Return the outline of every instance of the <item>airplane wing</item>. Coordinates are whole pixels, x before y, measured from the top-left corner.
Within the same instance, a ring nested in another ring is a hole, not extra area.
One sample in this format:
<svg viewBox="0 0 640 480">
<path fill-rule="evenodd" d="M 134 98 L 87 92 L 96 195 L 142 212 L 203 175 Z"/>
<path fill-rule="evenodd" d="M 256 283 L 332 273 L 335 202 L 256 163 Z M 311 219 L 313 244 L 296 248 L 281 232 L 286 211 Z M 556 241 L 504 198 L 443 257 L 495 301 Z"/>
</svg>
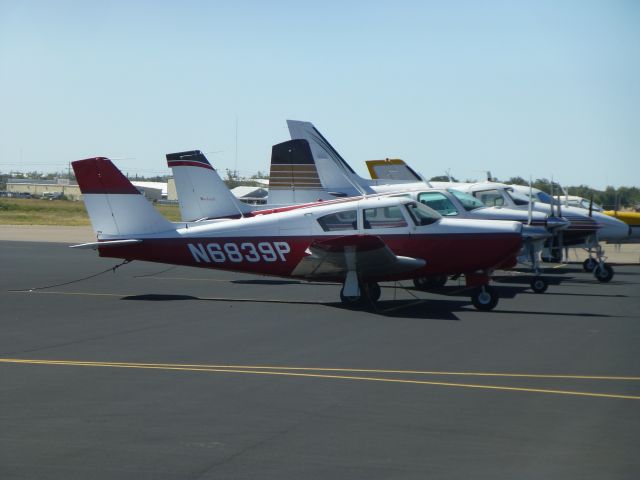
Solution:
<svg viewBox="0 0 640 480">
<path fill-rule="evenodd" d="M 293 271 L 293 276 L 303 276 L 307 278 L 322 278 L 345 274 L 350 270 L 356 271 L 360 277 L 364 278 L 404 272 L 419 269 L 426 264 L 426 260 L 395 255 L 379 236 L 368 235 L 352 235 L 315 241 L 307 249 L 307 256 L 303 258 Z"/>
</svg>

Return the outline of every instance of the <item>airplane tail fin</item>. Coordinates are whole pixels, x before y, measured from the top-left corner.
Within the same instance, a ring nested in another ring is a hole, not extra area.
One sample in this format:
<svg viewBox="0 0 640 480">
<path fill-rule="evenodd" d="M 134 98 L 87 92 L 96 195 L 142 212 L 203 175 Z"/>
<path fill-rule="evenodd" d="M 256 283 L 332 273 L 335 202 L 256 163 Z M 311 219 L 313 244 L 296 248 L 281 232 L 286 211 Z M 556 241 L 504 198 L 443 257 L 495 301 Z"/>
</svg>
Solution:
<svg viewBox="0 0 640 480">
<path fill-rule="evenodd" d="M 420 174 L 415 171 L 401 159 L 386 159 L 384 160 L 368 160 L 366 162 L 370 175 L 373 180 L 385 180 L 413 182 L 428 182 Z"/>
<path fill-rule="evenodd" d="M 130 236 L 141 235 L 165 231 L 174 229 L 173 224 L 160 214 L 151 204 L 131 183 L 109 159 L 102 157 L 98 157 L 72 162 L 72 166 L 81 191 L 94 230 L 99 238 L 114 236 Z"/>
<path fill-rule="evenodd" d="M 241 202 L 233 195 L 217 172 L 200 150 L 195 150 L 166 154 L 167 165 L 172 169 L 180 207 L 182 221 L 192 221 L 204 218 L 213 218 L 238 216 L 250 211 L 251 207 Z"/>
<path fill-rule="evenodd" d="M 320 199 L 326 199 L 333 198 L 322 185 L 309 143 L 306 139 L 295 139 L 272 146 L 269 187 L 269 204 L 290 204 L 314 202 Z"/>
<path fill-rule="evenodd" d="M 293 140 L 302 139 L 308 142 L 312 158 L 316 166 L 320 180 L 324 188 L 342 196 L 350 196 L 374 193 L 370 188 L 370 181 L 359 176 L 318 130 L 310 122 L 287 120 L 288 129 Z"/>
</svg>

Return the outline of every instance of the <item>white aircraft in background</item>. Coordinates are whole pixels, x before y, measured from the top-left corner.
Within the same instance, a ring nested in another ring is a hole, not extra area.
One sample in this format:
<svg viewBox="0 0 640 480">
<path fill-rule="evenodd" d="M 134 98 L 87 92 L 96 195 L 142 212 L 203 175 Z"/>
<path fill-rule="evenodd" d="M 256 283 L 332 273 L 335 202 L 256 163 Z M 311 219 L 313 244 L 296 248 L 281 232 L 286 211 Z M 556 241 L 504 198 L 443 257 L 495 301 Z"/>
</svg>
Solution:
<svg viewBox="0 0 640 480">
<path fill-rule="evenodd" d="M 467 192 L 480 199 L 486 206 L 519 210 L 538 211 L 553 216 L 553 206 L 529 201 L 528 197 L 519 194 L 510 186 L 494 182 L 466 183 L 430 182 L 400 159 L 367 161 L 367 164 L 373 179 L 365 179 L 357 175 L 353 170 L 331 145 L 310 122 L 287 120 L 292 139 L 305 139 L 310 143 L 320 178 L 323 176 L 325 167 L 333 160 L 331 169 L 343 171 L 346 180 L 337 186 L 330 183 L 323 183 L 335 196 L 335 191 L 349 193 L 349 188 L 366 191 L 368 189 L 378 192 L 389 192 L 400 189 L 418 189 L 427 186 L 442 188 L 452 188 Z M 610 281 L 614 273 L 612 267 L 605 262 L 604 252 L 601 247 L 599 241 L 618 241 L 630 236 L 630 230 L 626 224 L 614 218 L 595 212 L 587 214 L 580 208 L 567 207 L 557 214 L 570 222 L 569 228 L 559 230 L 554 242 L 550 244 L 550 255 L 553 260 L 562 261 L 562 251 L 568 247 L 585 248 L 589 253 L 589 258 L 582 264 L 587 272 L 593 270 L 596 278 L 602 282 Z M 286 189 L 282 194 L 286 195 Z"/>
</svg>

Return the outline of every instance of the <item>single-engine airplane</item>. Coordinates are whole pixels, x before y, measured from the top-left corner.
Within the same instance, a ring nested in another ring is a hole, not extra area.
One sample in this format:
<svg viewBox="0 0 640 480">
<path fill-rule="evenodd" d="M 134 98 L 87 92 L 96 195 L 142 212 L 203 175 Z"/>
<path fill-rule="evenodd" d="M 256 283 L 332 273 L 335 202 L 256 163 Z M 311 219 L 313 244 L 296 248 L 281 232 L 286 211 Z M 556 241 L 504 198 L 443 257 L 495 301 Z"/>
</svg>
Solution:
<svg viewBox="0 0 640 480">
<path fill-rule="evenodd" d="M 255 213 L 238 218 L 209 222 L 173 223 L 162 217 L 108 158 L 98 157 L 72 162 L 73 168 L 98 241 L 73 247 L 97 249 L 99 256 L 297 278 L 312 281 L 333 281 L 342 283 L 340 296 L 343 303 L 356 305 L 379 300 L 380 294 L 378 282 L 408 279 L 423 276 L 463 273 L 468 287 L 473 287 L 472 302 L 478 310 L 492 310 L 498 302 L 498 292 L 488 285 L 490 273 L 497 268 L 512 267 L 522 245 L 521 224 L 517 222 L 464 220 L 452 220 L 409 198 L 377 196 L 372 198 L 361 197 L 304 205 L 266 214 Z"/>
</svg>

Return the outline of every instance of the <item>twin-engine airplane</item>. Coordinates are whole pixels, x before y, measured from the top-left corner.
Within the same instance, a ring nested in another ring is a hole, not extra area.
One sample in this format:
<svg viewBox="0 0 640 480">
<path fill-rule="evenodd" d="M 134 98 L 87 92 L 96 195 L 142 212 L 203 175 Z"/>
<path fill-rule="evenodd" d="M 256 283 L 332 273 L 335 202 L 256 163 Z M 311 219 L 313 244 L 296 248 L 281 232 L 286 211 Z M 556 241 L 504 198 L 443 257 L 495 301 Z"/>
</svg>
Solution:
<svg viewBox="0 0 640 480">
<path fill-rule="evenodd" d="M 461 190 L 474 196 L 490 207 L 528 212 L 536 211 L 549 214 L 549 218 L 555 217 L 553 205 L 546 205 L 540 201 L 530 202 L 527 196 L 514 191 L 515 186 L 509 186 L 493 182 L 483 182 L 475 184 L 444 182 L 428 182 L 419 174 L 399 159 L 372 161 L 367 162 L 372 179 L 365 179 L 357 175 L 353 170 L 316 128 L 309 122 L 287 120 L 292 139 L 306 139 L 311 146 L 319 177 L 325 189 L 315 189 L 313 195 L 343 193 L 349 194 L 355 190 L 363 191 L 387 192 L 429 187 Z M 619 220 L 597 212 L 587 213 L 578 207 L 556 208 L 563 222 L 569 221 L 569 225 L 553 229 L 553 239 L 549 240 L 550 259 L 557 261 L 562 261 L 562 252 L 568 248 L 585 248 L 590 255 L 583 265 L 586 271 L 593 271 L 596 279 L 601 282 L 608 282 L 613 278 L 614 272 L 612 267 L 605 262 L 606 258 L 599 242 L 604 241 L 621 242 L 630 236 L 630 228 Z M 285 187 L 280 192 L 273 192 L 279 200 L 291 195 Z M 334 182 L 339 173 L 342 177 L 342 181 Z M 290 169 L 291 175 L 296 175 L 295 169 Z M 297 188 L 305 188 L 300 183 Z"/>
<path fill-rule="evenodd" d="M 498 302 L 498 293 L 487 284 L 493 269 L 512 267 L 522 245 L 521 226 L 519 222 L 463 220 L 450 220 L 411 198 L 397 197 L 348 198 L 274 210 L 265 215 L 260 212 L 238 213 L 240 218 L 208 222 L 171 223 L 160 215 L 108 158 L 100 157 L 73 162 L 72 164 L 98 242 L 74 246 L 97 249 L 101 257 L 119 258 L 296 278 L 314 281 L 334 281 L 344 284 L 339 295 L 346 305 L 377 301 L 381 295 L 378 282 L 411 279 L 421 276 L 449 275 L 463 273 L 468 287 L 474 287 L 471 299 L 477 310 L 492 310 Z"/>
</svg>

